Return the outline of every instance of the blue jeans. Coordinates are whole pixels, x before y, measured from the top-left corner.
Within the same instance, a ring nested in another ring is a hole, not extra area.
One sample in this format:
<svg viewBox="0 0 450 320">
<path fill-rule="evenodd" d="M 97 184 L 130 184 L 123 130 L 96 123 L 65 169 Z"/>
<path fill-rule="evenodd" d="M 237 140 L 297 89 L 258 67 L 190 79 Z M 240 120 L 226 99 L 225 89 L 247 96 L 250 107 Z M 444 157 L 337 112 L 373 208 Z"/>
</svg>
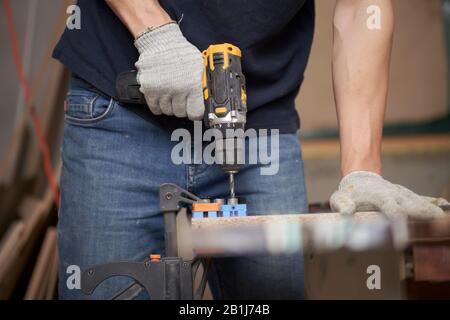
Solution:
<svg viewBox="0 0 450 320">
<path fill-rule="evenodd" d="M 98 287 L 93 295 L 87 296 L 77 289 L 69 289 L 66 283 L 71 274 L 67 272 L 69 266 L 76 265 L 82 270 L 93 265 L 116 261 L 145 261 L 150 253 L 164 253 L 163 218 L 159 210 L 159 186 L 163 183 L 174 183 L 201 197 L 226 198 L 229 192 L 228 176 L 216 165 L 175 165 L 171 160 L 171 151 L 176 142 L 171 142 L 171 131 L 141 118 L 125 106 L 98 93 L 91 86 L 79 79 L 72 79 L 66 106 L 64 136 L 62 151 L 63 163 L 61 179 L 61 203 L 58 226 L 60 265 L 60 279 L 59 294 L 61 299 L 109 299 L 129 285 L 132 280 L 124 277 L 110 278 Z M 209 281 L 215 299 L 303 299 L 303 261 L 302 252 L 294 255 L 278 256 L 252 256 L 215 259 L 212 265 Z M 308 211 L 300 146 L 296 134 L 281 134 L 280 139 L 279 173 L 271 176 L 260 176 L 260 165 L 247 165 L 236 177 L 236 190 L 238 195 L 246 198 L 249 214 L 290 214 Z M 142 293 L 139 298 L 147 298 L 146 293 Z"/>
</svg>

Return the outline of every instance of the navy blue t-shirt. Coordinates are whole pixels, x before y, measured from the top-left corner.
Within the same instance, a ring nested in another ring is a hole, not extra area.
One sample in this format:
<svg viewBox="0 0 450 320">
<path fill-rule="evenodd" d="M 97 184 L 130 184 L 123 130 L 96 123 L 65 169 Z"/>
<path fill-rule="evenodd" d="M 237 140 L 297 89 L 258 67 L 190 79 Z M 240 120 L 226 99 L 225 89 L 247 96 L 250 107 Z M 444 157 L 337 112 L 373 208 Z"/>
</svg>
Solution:
<svg viewBox="0 0 450 320">
<path fill-rule="evenodd" d="M 210 1 L 206 0 L 159 0 L 162 6 L 174 20 L 178 21 L 184 37 L 201 51 L 205 50 L 210 44 L 231 43 L 241 48 L 243 71 L 247 80 L 248 110 L 248 128 L 276 128 L 283 132 L 294 132 L 300 127 L 295 106 L 295 100 L 302 82 L 310 51 L 314 29 L 314 0 L 253 0 L 249 1 L 237 0 Z M 72 30 L 66 29 L 52 55 L 60 61 L 74 73 L 108 96 L 116 98 L 115 81 L 119 73 L 135 69 L 134 63 L 139 59 L 132 35 L 103 0 L 78 0 L 81 11 L 81 30 Z M 174 123 L 178 121 L 173 117 L 153 116 L 148 109 L 147 116 L 155 121 L 164 120 Z"/>
</svg>

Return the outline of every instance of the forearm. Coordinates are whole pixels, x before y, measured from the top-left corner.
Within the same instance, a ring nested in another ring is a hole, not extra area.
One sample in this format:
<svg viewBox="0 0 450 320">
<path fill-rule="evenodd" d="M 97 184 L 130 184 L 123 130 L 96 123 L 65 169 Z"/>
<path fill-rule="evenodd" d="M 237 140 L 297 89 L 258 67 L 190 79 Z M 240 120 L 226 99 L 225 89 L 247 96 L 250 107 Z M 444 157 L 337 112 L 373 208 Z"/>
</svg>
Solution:
<svg viewBox="0 0 450 320">
<path fill-rule="evenodd" d="M 381 173 L 381 149 L 382 131 L 387 97 L 390 57 L 392 44 L 393 22 L 393 10 L 390 0 L 338 0 L 335 8 L 334 27 L 333 62 L 333 78 L 335 98 L 339 124 L 341 144 L 341 170 L 343 175 L 359 170 L 364 170 Z M 381 10 L 381 29 L 368 29 L 367 24 L 368 17 L 367 8 L 372 5 L 377 5 Z"/>
<path fill-rule="evenodd" d="M 171 21 L 170 16 L 166 13 L 157 0 L 105 0 L 110 7 L 135 37 L 147 28 L 164 24 Z"/>
</svg>

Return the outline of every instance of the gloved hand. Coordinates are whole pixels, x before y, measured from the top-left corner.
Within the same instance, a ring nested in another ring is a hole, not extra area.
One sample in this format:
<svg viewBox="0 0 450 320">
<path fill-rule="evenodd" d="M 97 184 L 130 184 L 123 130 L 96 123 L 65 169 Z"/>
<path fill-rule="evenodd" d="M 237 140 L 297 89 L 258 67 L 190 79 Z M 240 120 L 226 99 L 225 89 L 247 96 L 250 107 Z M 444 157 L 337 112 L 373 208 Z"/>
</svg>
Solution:
<svg viewBox="0 0 450 320">
<path fill-rule="evenodd" d="M 153 114 L 174 115 L 181 118 L 186 116 L 192 120 L 201 120 L 205 110 L 202 89 L 203 60 L 201 52 L 184 37 L 179 27 L 175 22 L 160 27 L 141 36 L 135 41 L 135 45 L 141 55 L 135 65 L 138 71 L 137 78 L 141 91 L 145 96 L 148 105 Z"/>
<path fill-rule="evenodd" d="M 330 197 L 330 203 L 333 210 L 345 214 L 352 214 L 357 211 L 379 211 L 385 214 L 390 218 L 396 218 L 408 216 L 416 218 L 434 218 L 446 215 L 439 206 L 448 204 L 447 200 L 420 196 L 403 186 L 394 184 L 384 179 L 379 175 L 371 172 L 363 171 L 357 171 L 349 174 L 343 178 L 339 185 L 339 189 Z"/>
</svg>

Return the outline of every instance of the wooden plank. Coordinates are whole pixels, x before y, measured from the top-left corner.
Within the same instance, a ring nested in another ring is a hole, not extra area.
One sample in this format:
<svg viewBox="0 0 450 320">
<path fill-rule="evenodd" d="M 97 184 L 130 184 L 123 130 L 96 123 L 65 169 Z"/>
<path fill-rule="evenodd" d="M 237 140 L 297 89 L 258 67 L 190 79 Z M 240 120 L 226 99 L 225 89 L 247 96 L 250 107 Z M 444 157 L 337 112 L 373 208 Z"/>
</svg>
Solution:
<svg viewBox="0 0 450 320">
<path fill-rule="evenodd" d="M 4 259 L 4 264 L 0 270 L 0 299 L 9 299 L 16 285 L 18 279 L 26 260 L 25 258 L 30 254 L 30 250 L 27 250 L 27 244 L 35 241 L 37 237 L 35 230 L 37 230 L 39 225 L 43 224 L 40 208 L 37 208 L 36 212 L 24 223 L 24 230 L 22 231 L 15 244 L 14 250 L 11 250 Z"/>
<path fill-rule="evenodd" d="M 192 219 L 191 224 L 193 230 L 220 228 L 257 226 L 274 222 L 288 222 L 303 223 L 322 222 L 337 223 L 343 220 L 344 217 L 339 213 L 309 213 L 305 214 L 277 215 L 263 215 L 242 217 L 220 218 Z M 412 220 L 408 222 L 411 239 L 415 241 L 423 241 L 425 237 L 427 241 L 432 241 L 433 239 L 440 240 L 450 236 L 450 211 L 447 211 L 448 215 L 445 217 L 437 219 L 417 220 Z M 367 221 L 375 219 L 385 219 L 384 215 L 378 212 L 357 212 L 351 217 L 355 222 L 362 221 Z"/>
<path fill-rule="evenodd" d="M 4 185 L 0 186 L 0 238 L 7 230 L 7 229 L 17 218 L 16 210 L 23 198 L 23 195 L 27 193 L 31 185 L 31 181 L 20 180 L 16 180 L 13 185 Z"/>
<path fill-rule="evenodd" d="M 450 152 L 450 134 L 435 134 L 431 135 L 418 135 L 408 136 L 386 137 L 383 139 L 382 150 L 382 155 L 405 155 L 416 154 L 420 155 L 425 154 L 440 154 Z M 306 140 L 302 141 L 302 152 L 304 160 L 322 159 L 324 158 L 337 157 L 340 153 L 340 145 L 338 139 L 322 139 L 320 140 Z"/>
<path fill-rule="evenodd" d="M 1 274 L 11 256 L 16 249 L 25 227 L 23 222 L 19 221 L 12 224 L 3 238 L 0 247 L 0 274 Z"/>
<path fill-rule="evenodd" d="M 49 284 L 52 263 L 54 258 L 56 248 L 57 234 L 56 229 L 53 227 L 48 228 L 34 269 L 24 298 L 26 300 L 31 300 L 42 299 L 46 297 L 47 293 L 47 288 Z"/>
<path fill-rule="evenodd" d="M 403 220 L 390 223 L 385 216 L 377 212 L 360 212 L 350 217 L 335 213 L 280 215 L 254 216 L 226 218 L 214 218 L 192 219 L 191 226 L 191 232 L 180 234 L 179 248 L 182 252 L 193 250 L 198 254 L 208 256 L 231 256 L 251 254 L 278 254 L 298 251 L 301 247 L 305 250 L 326 251 L 333 250 L 344 247 L 361 251 L 378 247 L 393 246 L 399 250 L 403 250 L 408 244 L 415 243 L 419 237 L 426 235 L 428 241 L 442 241 L 442 239 L 450 238 L 450 215 L 444 218 L 428 220 L 419 222 Z"/>
<path fill-rule="evenodd" d="M 22 200 L 20 204 L 18 205 L 17 212 L 18 216 L 23 219 L 27 219 L 33 212 L 34 210 L 39 204 L 42 199 L 37 198 L 39 197 L 31 196 L 25 196 Z"/>
<path fill-rule="evenodd" d="M 45 196 L 34 209 L 33 213 L 26 219 L 23 220 L 24 228 L 16 242 L 14 249 L 10 251 L 4 259 L 5 263 L 0 270 L 0 299 L 6 299 L 10 298 L 25 266 L 36 244 L 36 242 L 42 233 L 46 223 L 50 211 L 53 205 L 53 195 L 50 189 L 48 190 Z"/>
<path fill-rule="evenodd" d="M 342 220 L 342 215 L 338 213 L 322 213 L 318 214 L 302 214 L 280 215 L 264 215 L 241 217 L 222 218 L 200 219 L 192 219 L 192 229 L 216 228 L 241 227 L 256 226 L 262 224 L 274 222 L 298 222 L 302 223 L 315 222 L 337 222 Z M 379 219 L 383 217 L 379 212 L 361 212 L 354 215 L 354 220 L 360 220 Z"/>
<path fill-rule="evenodd" d="M 58 280 L 59 260 L 57 246 L 54 246 L 53 258 L 49 267 L 49 276 L 48 283 L 44 299 L 47 300 L 52 300 L 56 298 Z"/>
<path fill-rule="evenodd" d="M 370 232 L 368 236 L 373 242 L 379 244 L 381 240 L 385 243 L 391 242 L 391 237 L 387 237 L 389 229 L 384 216 L 376 212 L 360 212 L 351 217 L 344 217 L 337 213 L 274 215 L 266 215 L 228 218 L 214 218 L 192 219 L 192 232 L 180 235 L 179 251 L 194 250 L 198 255 L 213 256 L 235 256 L 251 254 L 276 254 L 297 252 L 301 247 L 306 248 L 312 247 L 326 249 L 347 245 L 355 246 L 362 246 L 354 242 L 360 240 L 344 235 L 351 230 L 361 229 L 365 232 Z M 368 228 L 369 224 L 377 227 L 375 229 Z M 363 246 L 369 246 L 366 238 Z M 403 238 L 407 236 L 402 234 Z"/>
</svg>

